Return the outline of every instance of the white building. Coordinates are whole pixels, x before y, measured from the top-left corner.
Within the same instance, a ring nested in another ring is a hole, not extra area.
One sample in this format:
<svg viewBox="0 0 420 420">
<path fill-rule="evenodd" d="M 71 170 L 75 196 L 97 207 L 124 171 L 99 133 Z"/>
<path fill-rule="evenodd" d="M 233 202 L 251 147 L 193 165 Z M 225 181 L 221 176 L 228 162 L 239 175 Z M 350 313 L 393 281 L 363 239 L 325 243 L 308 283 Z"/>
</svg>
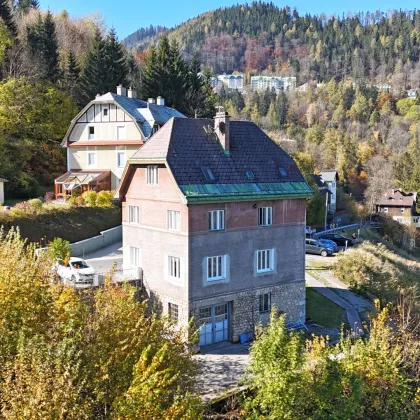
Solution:
<svg viewBox="0 0 420 420">
<path fill-rule="evenodd" d="M 0 178 L 0 205 L 4 204 L 4 183 L 8 182 L 8 181 L 2 178 Z"/>
<path fill-rule="evenodd" d="M 337 170 L 324 170 L 319 174 L 321 179 L 328 187 L 329 194 L 329 198 L 328 213 L 335 213 L 336 209 L 337 197 L 337 182 L 339 179 Z"/>
<path fill-rule="evenodd" d="M 296 89 L 296 77 L 291 77 L 269 76 L 251 76 L 251 90 L 263 90 L 270 89 L 270 90 L 274 88 L 277 92 L 281 90 L 292 90 Z"/>
<path fill-rule="evenodd" d="M 109 92 L 103 95 L 99 95 L 81 110 L 72 121 L 61 145 L 67 149 L 67 172 L 55 180 L 55 194 L 57 199 L 64 199 L 72 194 L 73 190 L 79 190 L 83 192 L 87 190 L 114 190 L 118 185 L 127 160 L 147 141 L 149 137 L 172 117 L 185 117 L 180 112 L 164 105 L 164 99 L 159 96 L 156 100 L 151 98 L 146 102 L 137 98 L 135 90 L 117 86 L 117 94 Z"/>
<path fill-rule="evenodd" d="M 224 88 L 233 89 L 238 89 L 240 92 L 243 88 L 243 84 L 244 80 L 243 74 L 224 74 L 222 75 L 217 76 L 217 81 L 218 81 L 215 87 L 220 86 L 218 85 L 222 84 L 226 87 Z"/>
</svg>

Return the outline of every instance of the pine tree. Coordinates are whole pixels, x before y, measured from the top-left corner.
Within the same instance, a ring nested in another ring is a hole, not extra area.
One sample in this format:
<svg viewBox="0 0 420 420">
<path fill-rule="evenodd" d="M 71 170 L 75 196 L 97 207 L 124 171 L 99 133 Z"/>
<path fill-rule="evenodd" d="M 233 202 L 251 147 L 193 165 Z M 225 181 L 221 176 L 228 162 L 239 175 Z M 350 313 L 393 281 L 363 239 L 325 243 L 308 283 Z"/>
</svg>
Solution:
<svg viewBox="0 0 420 420">
<path fill-rule="evenodd" d="M 107 37 L 104 47 L 104 51 L 105 91 L 114 91 L 117 85 L 126 85 L 128 72 L 126 60 L 123 47 L 118 41 L 114 28 L 112 28 Z"/>
<path fill-rule="evenodd" d="M 42 57 L 45 70 L 45 78 L 53 83 L 57 81 L 60 75 L 59 66 L 59 62 L 58 43 L 56 34 L 55 23 L 52 14 L 48 11 L 43 23 L 43 36 Z"/>
<path fill-rule="evenodd" d="M 16 8 L 20 11 L 24 13 L 26 13 L 31 9 L 39 9 L 39 1 L 37 0 L 18 0 L 16 3 Z"/>
<path fill-rule="evenodd" d="M 156 98 L 159 94 L 159 90 L 156 82 L 157 70 L 157 53 L 155 47 L 152 45 L 149 49 L 149 51 L 145 61 L 144 69 L 142 74 L 141 95 L 146 101 L 149 97 Z"/>
<path fill-rule="evenodd" d="M 106 93 L 106 87 L 104 74 L 106 70 L 105 67 L 105 59 L 104 55 L 105 45 L 100 29 L 96 27 L 90 50 L 87 57 L 86 62 L 81 81 L 82 93 L 81 91 L 82 100 L 86 103 L 94 98 L 98 93 L 102 94 Z"/>
<path fill-rule="evenodd" d="M 14 39 L 17 35 L 17 29 L 12 13 L 10 6 L 9 0 L 0 0 L 0 17 L 3 21 Z"/>
<path fill-rule="evenodd" d="M 71 50 L 68 55 L 67 60 L 65 72 L 65 87 L 67 92 L 77 101 L 80 99 L 80 91 L 79 87 L 80 77 L 80 69 L 75 56 Z"/>
</svg>

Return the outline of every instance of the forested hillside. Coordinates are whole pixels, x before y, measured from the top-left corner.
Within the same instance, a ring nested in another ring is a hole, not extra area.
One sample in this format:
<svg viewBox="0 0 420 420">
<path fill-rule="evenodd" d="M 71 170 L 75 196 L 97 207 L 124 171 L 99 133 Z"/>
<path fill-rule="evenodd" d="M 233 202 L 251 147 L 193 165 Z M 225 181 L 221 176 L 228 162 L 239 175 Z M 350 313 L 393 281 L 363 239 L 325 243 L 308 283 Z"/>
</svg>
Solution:
<svg viewBox="0 0 420 420">
<path fill-rule="evenodd" d="M 255 2 L 248 5 L 239 5 L 209 12 L 192 19 L 169 32 L 169 37 L 177 39 L 184 54 L 189 55 L 196 51 L 201 51 L 203 64 L 208 66 L 216 73 L 230 72 L 235 70 L 254 72 L 268 71 L 283 74 L 297 75 L 300 83 L 310 80 L 327 81 L 333 77 L 342 79 L 349 77 L 381 82 L 389 80 L 403 88 L 408 87 L 420 87 L 420 68 L 418 64 L 420 49 L 420 11 L 402 11 L 349 14 L 345 16 L 328 18 L 324 15 L 314 16 L 300 16 L 298 12 L 287 7 L 279 8 L 272 4 Z M 126 45 L 132 46 L 133 35 L 126 39 Z M 141 49 L 147 48 L 147 43 L 141 43 L 137 46 Z"/>
</svg>

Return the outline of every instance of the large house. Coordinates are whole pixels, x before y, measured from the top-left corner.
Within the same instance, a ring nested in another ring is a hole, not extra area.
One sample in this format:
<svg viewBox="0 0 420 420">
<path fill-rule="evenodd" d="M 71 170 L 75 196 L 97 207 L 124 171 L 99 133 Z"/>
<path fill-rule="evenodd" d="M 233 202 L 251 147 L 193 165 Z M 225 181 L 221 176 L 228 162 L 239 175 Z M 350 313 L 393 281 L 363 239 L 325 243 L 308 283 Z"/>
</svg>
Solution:
<svg viewBox="0 0 420 420">
<path fill-rule="evenodd" d="M 313 194 L 294 161 L 253 123 L 242 121 L 231 121 L 226 112 L 217 112 L 215 120 L 201 119 L 173 118 L 129 159 L 119 189 L 123 210 L 123 264 L 125 269 L 142 268 L 145 288 L 152 302 L 181 326 L 186 326 L 191 316 L 200 324 L 200 346 L 226 340 L 237 341 L 241 334 L 252 332 L 256 323 L 267 323 L 272 305 L 286 314 L 288 322 L 305 321 L 305 240 L 306 199 Z"/>
<path fill-rule="evenodd" d="M 217 76 L 217 79 L 212 80 L 212 85 L 215 89 L 216 88 L 220 85 L 220 87 L 223 86 L 228 89 L 238 89 L 240 92 L 243 88 L 244 82 L 244 78 L 243 74 L 224 74 L 222 75 Z"/>
<path fill-rule="evenodd" d="M 72 121 L 63 141 L 62 145 L 67 149 L 67 172 L 62 175 L 55 180 L 55 194 L 57 199 L 63 199 L 72 195 L 74 191 L 83 192 L 87 190 L 114 190 L 118 185 L 127 159 L 132 156 L 147 139 L 172 117 L 184 117 L 181 113 L 164 105 L 164 99 L 160 97 L 146 101 L 137 99 L 135 90 L 117 86 L 117 94 L 110 92 L 101 96 L 99 95 L 80 111 Z"/>
<path fill-rule="evenodd" d="M 0 205 L 4 204 L 4 183 L 9 182 L 6 179 L 0 178 Z"/>
<path fill-rule="evenodd" d="M 397 189 L 391 189 L 386 191 L 376 203 L 376 212 L 379 213 L 385 214 L 402 224 L 414 226 L 420 228 L 420 215 L 416 213 L 417 197 L 417 193 L 415 192 L 406 193 Z"/>
<path fill-rule="evenodd" d="M 275 89 L 275 91 L 286 90 L 292 90 L 296 89 L 296 77 L 267 76 L 258 76 L 251 76 L 251 90 L 264 90 L 268 89 L 270 90 Z"/>
<path fill-rule="evenodd" d="M 326 185 L 329 194 L 328 201 L 328 213 L 335 213 L 337 204 L 337 183 L 339 179 L 338 172 L 335 170 L 322 170 L 319 175 L 320 179 Z"/>
</svg>

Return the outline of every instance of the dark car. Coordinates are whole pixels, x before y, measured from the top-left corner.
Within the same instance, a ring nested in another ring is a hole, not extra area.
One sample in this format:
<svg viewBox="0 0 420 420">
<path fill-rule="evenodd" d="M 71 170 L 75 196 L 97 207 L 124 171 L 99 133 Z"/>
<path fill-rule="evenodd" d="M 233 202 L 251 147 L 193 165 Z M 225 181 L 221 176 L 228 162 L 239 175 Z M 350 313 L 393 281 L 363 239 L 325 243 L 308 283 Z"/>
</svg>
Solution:
<svg viewBox="0 0 420 420">
<path fill-rule="evenodd" d="M 354 244 L 353 240 L 351 239 L 338 234 L 330 233 L 332 234 L 324 234 L 320 236 L 320 239 L 326 239 L 334 241 L 338 246 L 345 247 L 346 245 L 346 240 L 347 242 L 347 246 L 353 246 Z"/>
<path fill-rule="evenodd" d="M 333 250 L 331 249 L 323 246 L 319 241 L 312 239 L 306 239 L 306 253 L 313 254 L 322 255 L 320 256 L 326 257 L 333 254 Z"/>
</svg>

